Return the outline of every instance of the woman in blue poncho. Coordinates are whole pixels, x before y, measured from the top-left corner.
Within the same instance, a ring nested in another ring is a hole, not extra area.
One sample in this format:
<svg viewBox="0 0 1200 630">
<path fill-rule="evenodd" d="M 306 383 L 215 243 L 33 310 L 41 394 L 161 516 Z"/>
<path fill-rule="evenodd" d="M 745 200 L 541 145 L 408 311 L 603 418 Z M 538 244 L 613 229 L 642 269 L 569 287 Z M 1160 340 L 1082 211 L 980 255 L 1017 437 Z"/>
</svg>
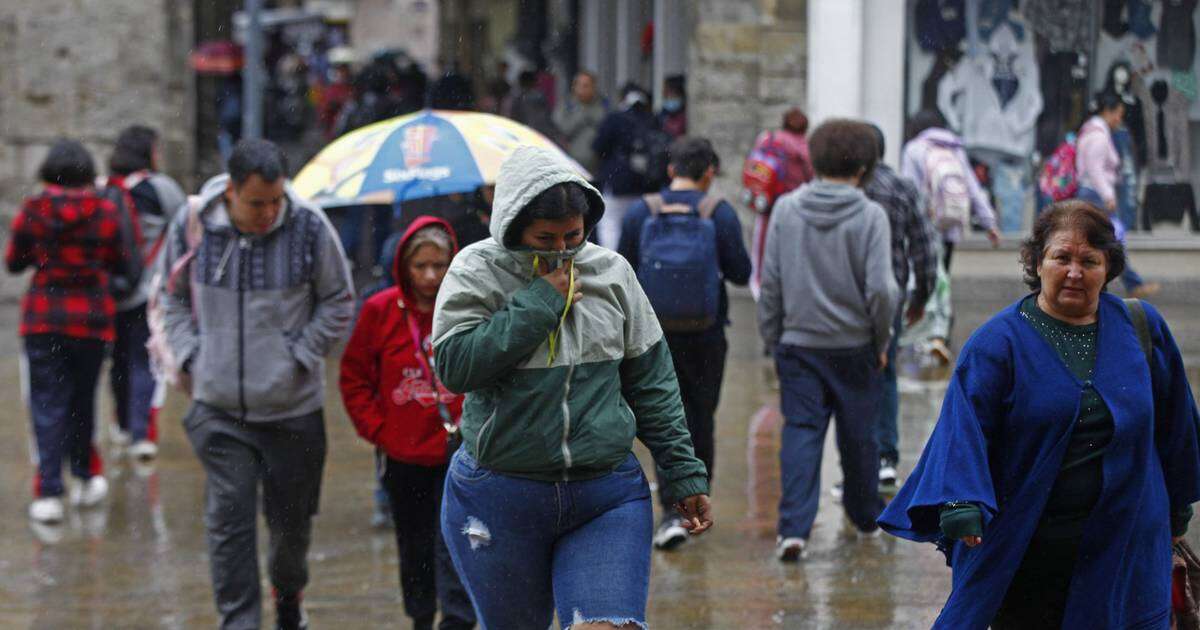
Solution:
<svg viewBox="0 0 1200 630">
<path fill-rule="evenodd" d="M 891 535 L 935 544 L 945 552 L 953 569 L 952 592 L 934 627 L 961 629 L 1035 629 L 1168 628 L 1172 539 L 1185 533 L 1194 501 L 1200 498 L 1200 446 L 1197 441 L 1198 415 L 1177 347 L 1162 316 L 1148 304 L 1126 304 L 1104 290 L 1124 270 L 1125 252 L 1106 216 L 1089 203 L 1073 200 L 1056 203 L 1040 216 L 1021 253 L 1027 282 L 1034 291 L 993 317 L 964 345 L 935 428 L 910 479 L 878 521 Z"/>
</svg>

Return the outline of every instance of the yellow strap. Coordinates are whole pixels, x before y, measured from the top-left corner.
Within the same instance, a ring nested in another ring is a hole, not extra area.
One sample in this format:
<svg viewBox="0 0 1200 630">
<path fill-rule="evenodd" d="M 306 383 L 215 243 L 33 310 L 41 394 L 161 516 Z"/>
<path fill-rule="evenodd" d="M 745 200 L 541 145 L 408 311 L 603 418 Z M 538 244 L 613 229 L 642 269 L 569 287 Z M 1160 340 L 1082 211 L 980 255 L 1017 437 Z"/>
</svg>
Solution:
<svg viewBox="0 0 1200 630">
<path fill-rule="evenodd" d="M 557 344 L 562 327 L 565 326 L 565 321 L 574 299 L 576 280 L 574 265 L 571 264 L 569 275 L 569 285 L 566 303 L 556 329 L 550 333 L 548 340 L 548 354 L 547 367 L 551 366 L 557 354 L 558 349 Z M 540 272 L 539 263 L 539 258 L 536 254 L 533 261 L 533 270 L 536 275 Z"/>
</svg>

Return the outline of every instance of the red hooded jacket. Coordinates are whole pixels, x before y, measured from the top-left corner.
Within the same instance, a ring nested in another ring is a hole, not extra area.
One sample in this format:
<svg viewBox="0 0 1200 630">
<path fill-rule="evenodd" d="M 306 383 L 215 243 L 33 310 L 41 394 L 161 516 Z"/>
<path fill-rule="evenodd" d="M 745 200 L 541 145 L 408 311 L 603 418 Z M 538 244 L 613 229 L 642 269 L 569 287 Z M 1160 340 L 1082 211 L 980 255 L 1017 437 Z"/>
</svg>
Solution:
<svg viewBox="0 0 1200 630">
<path fill-rule="evenodd" d="M 437 401 L 444 403 L 455 420 L 462 416 L 462 397 L 447 390 L 438 380 L 431 367 L 425 364 L 425 357 L 432 357 L 430 337 L 433 313 L 416 310 L 404 269 L 403 251 L 410 238 L 422 228 L 437 224 L 449 233 L 456 253 L 457 241 L 451 226 L 439 218 L 422 216 L 412 223 L 401 239 L 395 256 L 392 271 L 396 284 L 368 298 L 364 303 L 357 323 L 342 357 L 339 384 L 344 404 L 358 434 L 395 460 L 411 464 L 430 466 L 445 464 L 447 460 L 447 438 Z M 424 353 L 415 346 L 408 317 L 415 319 Z"/>
</svg>

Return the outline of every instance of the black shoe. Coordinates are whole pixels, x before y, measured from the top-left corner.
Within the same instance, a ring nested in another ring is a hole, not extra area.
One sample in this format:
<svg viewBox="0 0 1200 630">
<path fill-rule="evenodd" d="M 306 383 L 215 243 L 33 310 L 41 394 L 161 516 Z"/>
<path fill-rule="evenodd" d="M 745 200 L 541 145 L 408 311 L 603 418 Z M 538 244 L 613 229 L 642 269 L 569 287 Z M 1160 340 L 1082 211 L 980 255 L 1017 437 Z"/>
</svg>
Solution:
<svg viewBox="0 0 1200 630">
<path fill-rule="evenodd" d="M 414 619 L 413 626 L 413 630 L 433 630 L 435 617 L 430 615 L 429 617 L 418 619 Z"/>
<path fill-rule="evenodd" d="M 688 532 L 682 525 L 682 520 L 677 517 L 667 517 L 659 526 L 653 538 L 653 544 L 655 548 L 662 550 L 671 550 L 678 547 L 687 541 L 688 537 Z"/>
<path fill-rule="evenodd" d="M 308 630 L 308 619 L 302 604 L 303 594 L 287 595 L 281 595 L 277 594 L 275 598 L 276 616 L 276 630 Z"/>
</svg>

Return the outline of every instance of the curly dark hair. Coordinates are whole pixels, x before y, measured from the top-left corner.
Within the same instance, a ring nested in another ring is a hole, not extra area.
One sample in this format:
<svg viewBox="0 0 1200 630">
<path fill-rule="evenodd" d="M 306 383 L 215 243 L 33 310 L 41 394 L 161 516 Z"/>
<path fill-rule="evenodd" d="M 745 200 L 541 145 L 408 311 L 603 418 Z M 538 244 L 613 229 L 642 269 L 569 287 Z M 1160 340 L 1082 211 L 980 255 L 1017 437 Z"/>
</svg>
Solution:
<svg viewBox="0 0 1200 630">
<path fill-rule="evenodd" d="M 1121 275 L 1126 267 L 1126 255 L 1123 243 L 1117 238 L 1113 224 L 1106 214 L 1092 204 L 1078 199 L 1069 199 L 1052 204 L 1037 218 L 1030 236 L 1022 243 L 1020 258 L 1023 269 L 1025 283 L 1034 291 L 1041 290 L 1041 281 L 1037 271 L 1051 237 L 1058 232 L 1066 230 L 1077 231 L 1083 235 L 1089 245 L 1103 253 L 1107 262 L 1105 285 Z"/>
<path fill-rule="evenodd" d="M 819 125 L 809 138 L 810 152 L 814 169 L 818 175 L 838 178 L 851 177 L 863 172 L 863 181 L 867 181 L 878 159 L 879 153 L 874 132 L 868 124 L 856 120 L 844 119 L 831 119 Z"/>
</svg>

